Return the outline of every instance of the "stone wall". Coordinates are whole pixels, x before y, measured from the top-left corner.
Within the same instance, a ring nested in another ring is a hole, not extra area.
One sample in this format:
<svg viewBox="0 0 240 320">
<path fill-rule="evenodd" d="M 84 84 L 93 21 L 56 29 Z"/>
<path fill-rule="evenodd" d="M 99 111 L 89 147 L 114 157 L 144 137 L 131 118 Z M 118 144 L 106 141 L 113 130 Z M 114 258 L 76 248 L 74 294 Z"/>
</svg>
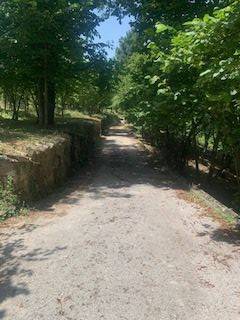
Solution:
<svg viewBox="0 0 240 320">
<path fill-rule="evenodd" d="M 96 142 L 100 136 L 100 123 L 89 121 L 79 123 L 77 121 L 72 123 L 63 125 L 58 128 L 59 134 L 54 133 L 54 142 L 45 143 L 39 143 L 37 147 L 34 147 L 28 155 L 24 156 L 14 156 L 0 155 L 0 180 L 4 183 L 9 175 L 13 178 L 15 187 L 17 192 L 24 201 L 31 201 L 41 198 L 53 191 L 58 186 L 62 185 L 67 178 L 75 168 L 85 163 L 90 158 L 94 151 Z"/>
</svg>

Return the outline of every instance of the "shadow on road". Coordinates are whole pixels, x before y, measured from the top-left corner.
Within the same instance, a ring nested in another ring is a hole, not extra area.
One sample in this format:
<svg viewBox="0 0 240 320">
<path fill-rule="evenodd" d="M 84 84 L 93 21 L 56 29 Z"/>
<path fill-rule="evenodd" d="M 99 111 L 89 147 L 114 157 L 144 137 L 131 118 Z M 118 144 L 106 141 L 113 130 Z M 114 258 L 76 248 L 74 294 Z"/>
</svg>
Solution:
<svg viewBox="0 0 240 320">
<path fill-rule="evenodd" d="M 76 173 L 76 175 L 54 194 L 36 204 L 36 210 L 52 214 L 56 209 L 56 204 L 63 208 L 66 204 L 66 211 L 69 206 L 79 204 L 83 196 L 87 193 L 94 200 L 107 197 L 128 199 L 132 197 L 130 190 L 133 185 L 150 185 L 159 188 L 189 190 L 189 186 L 180 179 L 175 176 L 169 171 L 163 172 L 162 168 L 158 167 L 154 168 L 148 164 L 151 158 L 145 150 L 141 149 L 136 139 L 132 137 L 132 133 L 122 129 L 113 129 L 110 133 L 108 137 L 102 138 L 96 157 L 90 165 L 80 172 Z"/>
<path fill-rule="evenodd" d="M 190 187 L 184 180 L 161 166 L 156 166 L 152 164 L 152 157 L 141 147 L 130 130 L 123 128 L 116 127 L 111 130 L 108 136 L 104 137 L 100 143 L 96 157 L 90 165 L 79 172 L 56 193 L 41 201 L 36 206 L 36 211 L 43 215 L 51 215 L 55 214 L 63 215 L 67 214 L 70 208 L 81 203 L 82 198 L 86 195 L 94 200 L 98 200 L 102 198 L 113 198 L 127 200 L 134 196 L 131 187 L 134 186 L 148 185 L 157 188 L 189 191 Z M 21 259 L 30 259 L 32 255 L 33 258 L 39 260 L 43 257 L 47 258 L 47 254 L 38 250 L 23 257 L 19 260 L 14 257 L 14 250 L 19 249 L 24 245 L 20 239 L 15 243 L 10 243 L 0 250 L 5 259 L 4 276 L 5 287 L 8 286 L 10 294 L 28 294 L 26 287 L 21 285 L 16 288 L 11 288 L 11 275 L 5 271 L 10 268 L 10 273 L 17 273 L 30 274 L 29 270 L 21 270 Z M 226 236 L 222 228 L 208 232 L 214 241 L 223 241 L 239 245 L 239 235 L 232 231 Z M 31 230 L 26 230 L 23 232 L 31 232 Z M 54 254 L 54 251 L 48 254 Z M 35 228 L 33 226 L 27 228 Z M 54 250 L 61 250 L 57 248 Z"/>
<path fill-rule="evenodd" d="M 114 127 L 109 133 L 108 137 L 103 137 L 95 159 L 91 165 L 86 168 L 84 173 L 78 173 L 58 193 L 39 203 L 37 209 L 45 213 L 51 213 L 56 211 L 56 203 L 61 208 L 67 212 L 69 204 L 71 206 L 79 204 L 83 196 L 87 193 L 89 197 L 95 200 L 103 198 L 121 198 L 125 201 L 133 196 L 131 193 L 131 187 L 138 185 L 150 185 L 156 188 L 190 191 L 190 184 L 179 176 L 168 170 L 160 165 L 155 165 L 151 155 L 139 145 L 138 140 L 134 138 L 134 135 L 130 129 L 118 127 Z M 228 230 L 227 236 L 224 229 L 220 228 L 212 232 L 208 230 L 208 233 L 214 241 L 222 241 L 239 245 L 240 238 L 239 233 L 233 230 Z"/>
<path fill-rule="evenodd" d="M 211 239 L 217 242 L 223 242 L 231 244 L 236 246 L 240 246 L 240 231 L 237 229 L 218 228 L 216 230 L 203 232 L 198 234 L 199 237 L 210 236 Z"/>
<path fill-rule="evenodd" d="M 29 269 L 23 267 L 23 262 L 28 261 L 41 263 L 41 261 L 46 260 L 51 256 L 58 252 L 66 249 L 66 247 L 56 247 L 50 250 L 44 250 L 40 248 L 37 248 L 31 251 L 28 251 L 28 247 L 24 240 L 24 236 L 26 233 L 30 233 L 34 231 L 39 226 L 32 224 L 28 225 L 25 225 L 15 231 L 11 230 L 7 233 L 0 233 L 0 301 L 0 305 L 6 300 L 13 297 L 22 295 L 25 296 L 30 295 L 31 293 L 28 288 L 27 282 L 27 278 L 33 276 L 33 272 L 30 267 Z M 5 314 L 5 310 L 0 310 L 0 319 L 4 318 Z M 22 279 L 18 282 L 15 281 L 17 275 L 17 279 Z"/>
<path fill-rule="evenodd" d="M 96 158 L 92 164 L 85 168 L 84 172 L 77 173 L 66 185 L 55 194 L 38 203 L 36 207 L 40 214 L 58 214 L 58 211 L 67 211 L 69 207 L 80 203 L 83 196 L 87 194 L 93 201 L 103 198 L 122 198 L 124 202 L 133 197 L 131 186 L 135 186 L 148 185 L 157 188 L 179 190 L 189 190 L 189 185 L 166 169 L 161 167 L 155 167 L 149 164 L 151 156 L 139 146 L 137 139 L 133 138 L 131 133 L 121 129 L 113 129 L 108 137 L 102 139 Z M 23 227 L 19 230 L 1 234 L 0 253 L 0 303 L 9 298 L 21 295 L 26 296 L 31 294 L 26 279 L 33 276 L 33 271 L 23 267 L 23 261 L 32 261 L 40 263 L 58 252 L 66 249 L 66 247 L 57 247 L 50 250 L 43 250 L 39 248 L 29 252 L 26 243 L 24 243 L 24 234 L 33 232 L 39 226 L 36 224 L 30 224 Z M 239 247 L 240 243 L 239 233 L 234 231 L 219 229 L 211 230 L 206 226 L 203 225 L 207 231 L 198 236 L 204 236 L 208 235 L 215 241 L 231 243 Z M 17 275 L 21 282 L 15 283 L 12 279 Z M 0 309 L 0 318 L 4 317 L 5 311 Z"/>
</svg>

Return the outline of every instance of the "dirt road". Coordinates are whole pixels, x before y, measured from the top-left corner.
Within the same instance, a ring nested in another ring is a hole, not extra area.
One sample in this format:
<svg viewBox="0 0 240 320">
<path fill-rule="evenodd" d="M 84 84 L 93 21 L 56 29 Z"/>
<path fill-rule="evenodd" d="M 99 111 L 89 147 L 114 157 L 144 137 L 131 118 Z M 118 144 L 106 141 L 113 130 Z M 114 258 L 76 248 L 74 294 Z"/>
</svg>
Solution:
<svg viewBox="0 0 240 320">
<path fill-rule="evenodd" d="M 0 319 L 17 320 L 125 320 L 236 320 L 240 318 L 240 242 L 228 236 L 218 223 L 203 215 L 201 209 L 178 198 L 177 191 L 183 187 L 178 180 L 149 166 L 147 154 L 138 146 L 138 141 L 125 130 L 116 126 L 104 141 L 102 151 L 98 156 L 95 169 L 89 169 L 85 176 L 78 176 L 64 190 L 46 200 L 39 205 L 39 213 L 30 218 L 26 218 L 25 224 L 1 229 L 0 264 Z"/>
</svg>

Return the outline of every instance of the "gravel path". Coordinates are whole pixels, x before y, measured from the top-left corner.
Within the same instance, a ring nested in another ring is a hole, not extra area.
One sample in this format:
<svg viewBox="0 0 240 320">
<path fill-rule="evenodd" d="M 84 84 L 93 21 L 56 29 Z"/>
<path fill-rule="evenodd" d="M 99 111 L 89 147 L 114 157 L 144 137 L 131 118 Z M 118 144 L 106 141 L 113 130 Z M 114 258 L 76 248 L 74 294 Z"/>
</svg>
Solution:
<svg viewBox="0 0 240 320">
<path fill-rule="evenodd" d="M 93 169 L 89 169 L 85 177 L 79 175 L 62 191 L 39 204 L 39 212 L 18 225 L 1 229 L 0 264 L 0 319 L 19 320 L 126 320 L 236 320 L 240 318 L 240 241 L 231 237 L 215 222 L 204 216 L 200 208 L 177 197 L 178 190 L 182 188 L 181 183 L 167 174 L 161 173 L 149 166 L 147 156 L 139 145 L 137 140 L 124 129 L 117 126 L 104 141 L 102 150 Z"/>
</svg>

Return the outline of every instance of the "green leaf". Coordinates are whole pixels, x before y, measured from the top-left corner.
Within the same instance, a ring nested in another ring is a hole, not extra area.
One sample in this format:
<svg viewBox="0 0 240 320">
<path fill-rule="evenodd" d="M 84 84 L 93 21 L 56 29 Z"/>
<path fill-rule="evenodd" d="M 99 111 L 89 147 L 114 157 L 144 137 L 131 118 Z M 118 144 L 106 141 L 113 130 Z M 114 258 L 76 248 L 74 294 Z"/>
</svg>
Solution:
<svg viewBox="0 0 240 320">
<path fill-rule="evenodd" d="M 231 96 L 233 96 L 237 95 L 238 91 L 235 89 L 234 88 L 231 92 Z"/>
<path fill-rule="evenodd" d="M 200 77 L 202 77 L 212 72 L 211 71 L 210 69 L 209 69 L 205 71 L 200 74 Z"/>
<path fill-rule="evenodd" d="M 162 33 L 168 30 L 170 31 L 174 31 L 175 30 L 174 28 L 159 22 L 156 24 L 156 33 Z"/>
<path fill-rule="evenodd" d="M 168 26 L 161 23 L 157 23 L 156 26 L 156 31 L 157 33 L 161 33 L 167 30 L 168 30 Z"/>
<path fill-rule="evenodd" d="M 150 83 L 153 84 L 154 84 L 160 79 L 158 75 L 157 77 L 156 75 L 150 79 Z"/>
<path fill-rule="evenodd" d="M 157 94 L 159 95 L 163 94 L 163 95 L 167 93 L 169 91 L 166 89 L 158 89 Z"/>
</svg>

